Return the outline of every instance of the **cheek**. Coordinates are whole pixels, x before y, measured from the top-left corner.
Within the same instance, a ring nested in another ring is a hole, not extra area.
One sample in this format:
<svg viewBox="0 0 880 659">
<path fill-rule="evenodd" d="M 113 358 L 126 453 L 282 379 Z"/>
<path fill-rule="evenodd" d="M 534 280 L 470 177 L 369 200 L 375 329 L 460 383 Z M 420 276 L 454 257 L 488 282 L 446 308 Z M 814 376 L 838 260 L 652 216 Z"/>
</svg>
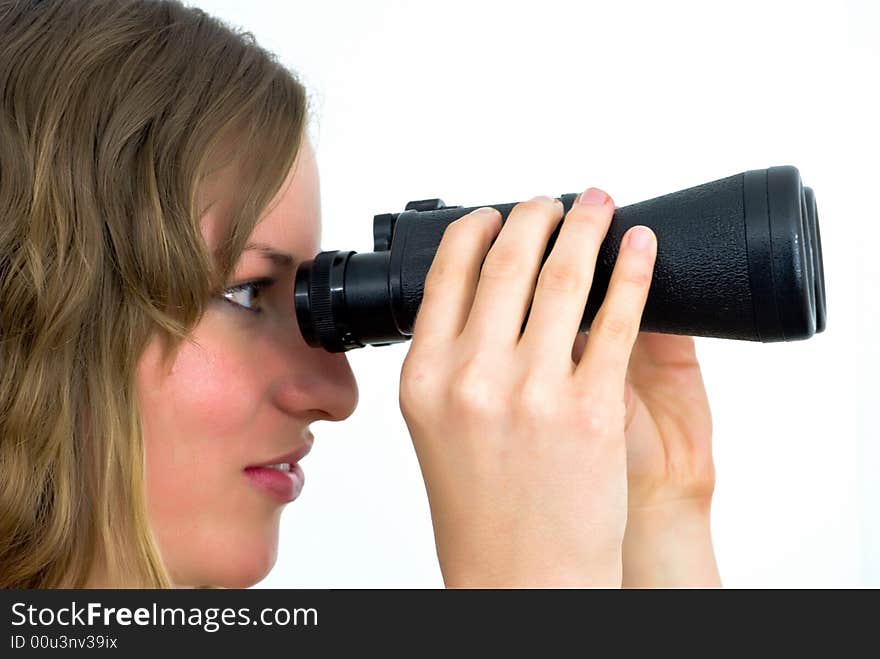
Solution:
<svg viewBox="0 0 880 659">
<path fill-rule="evenodd" d="M 195 432 L 194 439 L 215 442 L 235 436 L 246 426 L 255 412 L 258 383 L 252 381 L 253 375 L 249 364 L 242 361 L 242 356 L 231 350 L 223 348 L 219 341 L 213 342 L 202 340 L 199 347 L 189 345 L 182 347 L 170 374 L 163 384 L 162 403 L 166 406 L 162 413 L 180 429 L 189 429 Z"/>
<path fill-rule="evenodd" d="M 150 519 L 166 562 L 177 583 L 221 583 L 226 579 L 219 575 L 231 564 L 258 574 L 264 568 L 247 565 L 248 559 L 266 561 L 273 557 L 277 540 L 277 512 L 266 506 L 250 490 L 241 469 L 254 459 L 251 438 L 259 432 L 255 421 L 264 387 L 257 370 L 252 367 L 246 347 L 239 347 L 216 332 L 201 331 L 195 335 L 196 342 L 181 345 L 170 373 L 161 373 L 159 345 L 151 345 L 142 358 L 138 378 L 142 423 L 144 431 L 147 493 Z"/>
<path fill-rule="evenodd" d="M 181 346 L 170 373 L 162 378 L 159 373 L 158 355 L 145 354 L 146 369 L 150 371 L 149 377 L 141 380 L 141 409 L 145 430 L 146 446 L 150 463 L 158 467 L 176 471 L 187 469 L 194 475 L 206 476 L 215 471 L 206 467 L 229 462 L 229 458 L 240 452 L 243 435 L 256 410 L 257 385 L 248 370 L 233 351 L 223 349 L 220 341 L 206 337 L 198 339 L 198 346 L 188 343 Z"/>
</svg>

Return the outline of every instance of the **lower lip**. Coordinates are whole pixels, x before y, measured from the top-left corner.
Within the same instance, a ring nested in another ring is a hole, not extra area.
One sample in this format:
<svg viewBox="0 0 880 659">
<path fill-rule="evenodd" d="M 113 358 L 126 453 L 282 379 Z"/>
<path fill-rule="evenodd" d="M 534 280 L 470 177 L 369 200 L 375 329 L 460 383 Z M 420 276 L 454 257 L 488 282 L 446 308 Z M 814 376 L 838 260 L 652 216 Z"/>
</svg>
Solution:
<svg viewBox="0 0 880 659">
<path fill-rule="evenodd" d="M 304 485 L 304 474 L 299 464 L 294 464 L 291 471 L 281 471 L 277 469 L 262 467 L 246 467 L 244 472 L 255 486 L 272 496 L 282 503 L 289 503 L 298 497 Z"/>
</svg>

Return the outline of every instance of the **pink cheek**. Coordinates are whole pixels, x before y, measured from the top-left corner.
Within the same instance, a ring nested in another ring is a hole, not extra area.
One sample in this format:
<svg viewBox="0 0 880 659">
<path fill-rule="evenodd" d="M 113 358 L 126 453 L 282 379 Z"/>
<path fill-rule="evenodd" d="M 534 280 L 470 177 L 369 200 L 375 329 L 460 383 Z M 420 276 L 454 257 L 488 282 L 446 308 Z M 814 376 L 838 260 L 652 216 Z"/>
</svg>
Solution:
<svg viewBox="0 0 880 659">
<path fill-rule="evenodd" d="M 237 350 L 235 343 L 204 335 L 199 340 L 200 347 L 190 344 L 181 346 L 170 374 L 160 377 L 155 361 L 144 372 L 148 383 L 142 405 L 145 444 L 147 497 L 149 516 L 165 560 L 177 572 L 186 573 L 195 565 L 200 565 L 216 546 L 234 547 L 241 537 L 265 537 L 265 525 L 253 527 L 255 517 L 247 496 L 250 487 L 242 473 L 244 467 L 255 460 L 254 444 L 259 434 L 256 421 L 263 384 L 259 368 L 252 367 L 250 350 Z M 277 541 L 265 540 L 267 547 Z M 151 364 L 148 356 L 144 366 Z"/>
<path fill-rule="evenodd" d="M 151 502 L 163 517 L 192 514 L 194 509 L 204 510 L 221 503 L 223 491 L 231 486 L 251 458 L 248 449 L 255 431 L 255 419 L 260 393 L 254 369 L 232 350 L 224 350 L 206 338 L 199 338 L 200 347 L 189 344 L 181 346 L 171 372 L 163 377 L 155 377 L 159 367 L 149 369 L 147 393 L 142 400 L 142 407 L 148 480 Z"/>
<path fill-rule="evenodd" d="M 212 444 L 225 441 L 242 441 L 253 420 L 259 394 L 256 383 L 252 381 L 253 375 L 251 365 L 238 361 L 236 356 L 207 346 L 203 349 L 189 346 L 182 348 L 172 372 L 165 383 L 169 420 L 194 441 Z"/>
</svg>

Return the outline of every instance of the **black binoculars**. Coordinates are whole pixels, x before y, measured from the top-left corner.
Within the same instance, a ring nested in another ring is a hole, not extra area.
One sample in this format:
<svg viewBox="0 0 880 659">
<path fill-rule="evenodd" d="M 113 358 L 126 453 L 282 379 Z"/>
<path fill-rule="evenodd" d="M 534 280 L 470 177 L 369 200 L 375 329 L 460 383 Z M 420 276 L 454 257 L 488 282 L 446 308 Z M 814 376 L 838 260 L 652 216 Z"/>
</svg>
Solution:
<svg viewBox="0 0 880 659">
<path fill-rule="evenodd" d="M 824 271 L 816 200 L 812 188 L 803 186 L 799 172 L 794 166 L 752 170 L 616 209 L 600 249 L 580 329 L 587 331 L 605 296 L 622 237 L 634 225 L 648 225 L 656 235 L 658 244 L 652 281 L 641 319 L 640 331 L 766 342 L 802 340 L 824 330 L 826 322 Z M 299 327 L 308 345 L 336 353 L 370 345 L 380 346 L 409 340 L 422 297 L 425 279 L 447 225 L 478 207 L 446 206 L 441 199 L 410 201 L 403 212 L 374 215 L 374 252 L 325 251 L 297 267 L 294 301 Z M 516 203 L 493 204 L 505 221 Z M 565 193 L 559 197 L 567 214 L 577 195 Z M 562 223 L 550 237 L 542 263 L 549 257 Z"/>
</svg>

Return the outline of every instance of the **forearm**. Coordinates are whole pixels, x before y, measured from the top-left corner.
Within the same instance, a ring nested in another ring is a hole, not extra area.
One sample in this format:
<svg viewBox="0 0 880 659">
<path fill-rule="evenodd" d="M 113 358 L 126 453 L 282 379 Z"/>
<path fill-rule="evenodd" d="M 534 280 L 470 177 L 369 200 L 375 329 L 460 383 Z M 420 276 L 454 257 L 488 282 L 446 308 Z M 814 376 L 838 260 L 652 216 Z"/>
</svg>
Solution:
<svg viewBox="0 0 880 659">
<path fill-rule="evenodd" d="M 623 547 L 623 587 L 628 588 L 659 588 L 720 587 L 721 583 L 711 539 L 709 504 L 688 503 L 637 509 L 629 512 Z"/>
</svg>

